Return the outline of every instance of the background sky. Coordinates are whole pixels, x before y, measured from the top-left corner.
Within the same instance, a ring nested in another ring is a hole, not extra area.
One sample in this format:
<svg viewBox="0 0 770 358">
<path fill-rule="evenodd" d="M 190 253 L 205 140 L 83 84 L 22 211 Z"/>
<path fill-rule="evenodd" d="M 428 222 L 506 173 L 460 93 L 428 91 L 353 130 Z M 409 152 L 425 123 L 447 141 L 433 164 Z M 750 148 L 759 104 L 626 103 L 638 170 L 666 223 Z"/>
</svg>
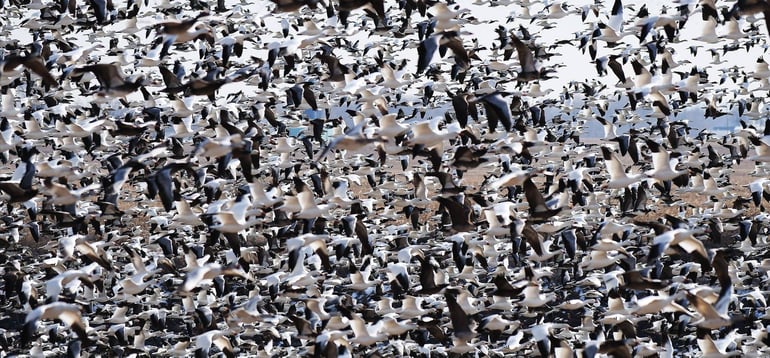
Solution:
<svg viewBox="0 0 770 358">
<path fill-rule="evenodd" d="M 561 94 L 571 82 L 599 83 L 609 87 L 597 95 L 597 100 L 608 102 L 611 110 L 627 105 L 625 99 L 614 90 L 616 79 L 612 74 L 599 78 L 589 56 L 578 49 L 579 37 L 589 35 L 599 20 L 605 20 L 613 2 L 605 1 L 598 17 L 591 13 L 584 23 L 579 14 L 581 7 L 593 4 L 589 1 L 568 1 L 570 14 L 559 19 L 533 20 L 522 18 L 525 11 L 522 5 L 512 4 L 497 6 L 470 0 L 460 0 L 449 8 L 469 9 L 464 18 L 473 17 L 473 21 L 463 24 L 462 28 L 466 49 L 473 46 L 472 39 L 477 39 L 479 47 L 488 49 L 479 51 L 482 62 L 489 62 L 492 49 L 498 40 L 494 30 L 500 24 L 511 30 L 523 26 L 536 37 L 535 43 L 546 47 L 562 40 L 571 40 L 573 44 L 564 44 L 547 51 L 558 54 L 542 64 L 546 66 L 561 65 L 554 79 L 542 81 L 540 89 L 551 92 L 541 97 L 528 99 L 531 105 L 546 100 L 561 100 Z M 711 83 L 718 83 L 724 68 L 734 67 L 749 74 L 754 70 L 757 59 L 765 56 L 767 35 L 761 14 L 758 24 L 762 37 L 759 46 L 723 53 L 723 46 L 735 44 L 729 40 L 713 44 L 696 40 L 705 25 L 694 2 L 693 12 L 680 32 L 678 41 L 667 45 L 673 51 L 675 60 L 685 63 L 674 70 L 686 73 L 694 66 L 707 70 Z M 698 105 L 692 105 L 673 116 L 671 120 L 688 120 L 693 127 L 729 131 L 738 124 L 737 109 L 730 107 L 730 101 L 748 98 L 752 95 L 763 98 L 767 96 L 767 90 L 751 91 L 759 85 L 758 81 L 736 84 L 729 80 L 724 84 L 711 88 Z M 247 50 L 247 56 L 267 58 L 267 49 L 271 43 L 286 43 L 281 34 L 281 20 L 294 18 L 292 14 L 272 14 L 273 3 L 263 0 L 248 2 L 228 0 L 227 4 L 233 12 L 212 16 L 223 22 L 228 20 L 224 16 L 248 16 L 258 25 L 270 29 L 270 34 L 260 36 Z M 624 38 L 624 42 L 610 49 L 600 40 L 597 57 L 627 52 L 644 62 L 648 61 L 646 50 L 639 52 L 640 41 L 633 35 Z M 152 9 L 169 5 L 168 1 L 150 0 L 141 9 L 138 26 L 142 28 L 168 18 Z M 361 48 L 376 46 L 384 42 L 381 34 L 372 34 L 353 26 L 347 29 L 347 38 Z M 112 32 L 126 28 L 126 22 L 118 22 L 106 28 L 102 36 L 69 39 L 86 48 L 101 43 L 106 50 Z M 414 41 L 404 49 L 391 52 L 395 64 L 406 58 L 409 62 L 403 73 L 415 73 L 417 53 Z M 585 103 L 578 94 L 572 102 L 564 102 L 561 108 L 553 107 L 546 113 L 549 119 L 555 115 L 575 116 Z M 712 93 L 723 99 L 718 108 L 731 114 L 716 119 L 704 119 L 705 98 L 711 98 Z M 31 30 L 20 23 L 11 23 L 9 37 L 23 43 L 32 41 Z M 627 1 L 624 13 L 626 31 L 634 33 L 638 31 L 633 22 L 640 5 Z M 324 23 L 334 24 L 335 19 L 327 20 L 325 11 L 319 9 L 314 12 L 303 10 L 303 18 L 315 20 L 322 27 Z M 532 17 L 546 14 L 547 3 L 533 2 L 527 6 Z M 589 119 L 584 134 L 594 137 L 603 135 L 598 122 Z M 645 1 L 651 14 L 659 14 L 666 1 Z M 104 49 L 98 49 L 90 55 L 100 62 L 110 62 L 116 60 L 104 54 Z M 424 77 L 405 96 L 413 96 L 416 102 L 425 81 Z M 127 59 L 141 54 L 132 53 L 132 45 L 121 39 L 121 46 Z M 351 63 L 357 60 L 344 51 L 337 51 L 342 63 Z M 718 49 L 723 63 L 713 64 L 710 49 Z M 154 34 L 147 38 L 143 30 L 137 33 L 141 43 L 146 44 L 154 40 Z M 515 81 L 502 85 L 508 91 L 526 91 L 528 88 L 515 88 Z M 396 1 L 386 1 L 386 9 L 392 9 L 391 14 L 398 11 Z M 236 86 L 225 86 L 223 92 L 234 92 L 241 89 Z M 635 113 L 644 118 L 650 111 L 642 108 Z M 39 10 L 29 9 L 29 17 L 39 16 Z M 628 63 L 625 67 L 627 77 L 634 74 Z M 720 24 L 716 30 L 719 35 L 728 29 Z M 717 7 L 730 7 L 732 3 L 718 2 Z M 743 29 L 751 24 L 743 19 L 740 24 Z M 119 9 L 126 4 L 116 0 L 115 4 Z M 668 15 L 676 15 L 676 9 L 669 8 Z M 679 82 L 679 76 L 674 74 L 673 83 Z M 697 53 L 693 54 L 689 49 L 697 46 Z M 508 64 L 516 66 L 515 56 Z M 305 37 L 294 32 L 298 40 Z M 367 56 L 375 56 L 373 50 Z"/>
</svg>

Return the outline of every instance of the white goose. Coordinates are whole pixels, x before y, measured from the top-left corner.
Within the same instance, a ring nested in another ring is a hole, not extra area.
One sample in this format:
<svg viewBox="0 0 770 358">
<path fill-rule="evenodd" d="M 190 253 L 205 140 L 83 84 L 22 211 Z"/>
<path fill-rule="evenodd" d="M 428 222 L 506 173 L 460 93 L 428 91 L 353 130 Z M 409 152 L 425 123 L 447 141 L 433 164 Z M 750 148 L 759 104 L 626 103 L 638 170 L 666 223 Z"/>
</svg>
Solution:
<svg viewBox="0 0 770 358">
<path fill-rule="evenodd" d="M 652 152 L 653 169 L 645 172 L 646 175 L 652 178 L 664 181 L 672 180 L 687 173 L 686 171 L 681 171 L 672 169 L 672 163 L 668 151 L 664 149 L 661 145 L 653 141 L 648 140 L 647 144 Z"/>
<path fill-rule="evenodd" d="M 613 189 L 618 189 L 625 188 L 646 178 L 646 174 L 642 173 L 635 175 L 627 175 L 623 166 L 616 154 L 609 148 L 603 145 L 601 148 L 607 171 L 610 176 L 610 180 L 605 184 L 606 188 Z"/>
</svg>

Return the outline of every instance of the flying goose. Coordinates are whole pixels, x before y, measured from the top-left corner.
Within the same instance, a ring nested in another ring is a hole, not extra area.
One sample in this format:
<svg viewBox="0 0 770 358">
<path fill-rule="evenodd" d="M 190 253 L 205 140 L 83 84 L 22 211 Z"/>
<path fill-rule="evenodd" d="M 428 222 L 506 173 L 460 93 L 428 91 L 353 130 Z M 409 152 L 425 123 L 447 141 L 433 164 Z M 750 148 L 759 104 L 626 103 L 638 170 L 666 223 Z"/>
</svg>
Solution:
<svg viewBox="0 0 770 358">
<path fill-rule="evenodd" d="M 553 300 L 553 295 L 543 294 L 541 285 L 533 282 L 529 282 L 523 291 L 524 298 L 517 303 L 529 309 L 541 307 L 545 305 L 549 302 Z"/>
<path fill-rule="evenodd" d="M 188 272 L 180 286 L 178 287 L 177 291 L 182 294 L 187 294 L 202 284 L 209 282 L 215 278 L 221 276 L 236 276 L 246 279 L 250 279 L 249 275 L 242 270 L 237 264 L 233 264 L 225 266 L 217 263 L 208 263 L 202 266 L 194 268 Z"/>
<path fill-rule="evenodd" d="M 680 291 L 676 294 L 671 296 L 664 294 L 647 296 L 636 300 L 636 306 L 629 309 L 633 314 L 638 315 L 655 314 L 663 312 L 678 312 L 689 316 L 692 314 L 678 303 L 676 301 L 684 297 L 686 293 L 684 291 Z"/>
<path fill-rule="evenodd" d="M 525 220 L 515 219 L 513 229 L 516 231 L 515 235 L 523 237 L 532 249 L 532 253 L 527 257 L 530 259 L 537 262 L 544 262 L 562 253 L 562 249 L 554 251 L 550 251 L 551 244 L 554 240 L 548 240 L 536 230 L 530 222 L 523 222 Z"/>
<path fill-rule="evenodd" d="M 664 232 L 654 238 L 648 257 L 648 261 L 654 260 L 667 251 L 668 247 L 676 247 L 681 249 L 690 254 L 694 253 L 707 262 L 711 261 L 712 255 L 705 247 L 702 241 L 694 236 L 704 231 L 700 229 L 696 230 L 690 230 L 683 228 L 679 228 Z"/>
<path fill-rule="evenodd" d="M 513 123 L 512 114 L 509 103 L 503 97 L 510 94 L 497 91 L 478 97 L 470 104 L 475 106 L 475 103 L 481 102 L 484 106 L 490 132 L 494 132 L 497 128 L 497 124 L 501 123 L 506 131 L 510 132 L 513 127 Z"/>
<path fill-rule="evenodd" d="M 601 148 L 607 171 L 610 176 L 610 178 L 608 182 L 603 185 L 610 189 L 618 189 L 625 188 L 644 179 L 647 176 L 643 173 L 631 176 L 627 175 L 625 170 L 616 154 L 608 146 L 602 146 Z"/>
<path fill-rule="evenodd" d="M 719 329 L 731 325 L 735 319 L 728 314 L 728 306 L 732 297 L 733 286 L 724 286 L 720 291 L 718 299 L 713 305 L 694 293 L 687 292 L 686 296 L 691 305 L 695 308 L 696 312 L 700 315 L 700 318 L 691 323 L 701 328 L 710 329 Z"/>
<path fill-rule="evenodd" d="M 398 320 L 399 318 L 398 314 L 394 313 L 390 313 L 385 315 L 380 322 L 379 332 L 383 333 L 391 337 L 396 336 L 400 336 L 417 328 L 417 324 L 411 322 L 407 320 Z"/>
<path fill-rule="evenodd" d="M 388 26 L 388 18 L 385 12 L 384 0 L 342 0 L 337 7 L 339 19 L 344 26 L 348 26 L 348 18 L 352 10 L 363 9 L 366 15 L 374 20 L 377 29 L 381 29 Z"/>
<path fill-rule="evenodd" d="M 210 330 L 195 337 L 196 347 L 201 351 L 200 356 L 209 356 L 209 351 L 212 345 L 216 345 L 226 357 L 231 358 L 236 357 L 234 348 L 230 340 L 226 335 L 226 331 L 216 330 Z"/>
<path fill-rule="evenodd" d="M 729 350 L 731 346 L 734 346 L 737 338 L 734 330 L 721 339 L 715 340 L 707 330 L 697 330 L 696 333 L 698 346 L 702 353 L 702 357 L 723 357 L 738 356 L 743 353 L 739 350 Z"/>
<path fill-rule="evenodd" d="M 562 211 L 562 207 L 554 208 L 548 207 L 542 194 L 530 177 L 524 180 L 523 187 L 525 196 L 529 206 L 530 218 L 535 221 L 542 221 L 552 217 L 558 214 Z"/>
<path fill-rule="evenodd" d="M 493 334 L 491 338 L 495 340 L 499 339 L 502 333 L 508 332 L 515 328 L 518 325 L 514 322 L 506 319 L 499 314 L 493 314 L 483 318 L 480 323 L 479 328 L 480 329 L 490 332 Z"/>
<path fill-rule="evenodd" d="M 104 243 L 99 241 L 97 237 L 91 236 L 73 235 L 68 237 L 60 239 L 58 242 L 58 246 L 59 252 L 64 259 L 74 259 L 74 255 L 76 251 L 87 258 L 89 260 L 102 266 L 106 269 L 112 269 L 112 264 L 107 253 L 103 247 Z"/>
<path fill-rule="evenodd" d="M 456 232 L 464 232 L 471 231 L 476 227 L 472 222 L 472 209 L 464 203 L 459 202 L 455 198 L 438 196 L 434 200 L 438 201 L 444 209 L 448 212 L 451 219 L 451 229 Z"/>
<path fill-rule="evenodd" d="M 624 23 L 624 14 L 622 0 L 614 0 L 609 16 L 609 20 L 607 25 L 615 31 L 618 32 L 622 32 Z"/>
<path fill-rule="evenodd" d="M 522 69 L 517 73 L 516 80 L 519 82 L 527 82 L 540 79 L 546 79 L 551 78 L 547 75 L 552 70 L 540 69 L 537 68 L 536 59 L 532 51 L 527 44 L 526 44 L 514 34 L 512 32 L 511 38 L 516 49 L 517 55 Z"/>
<path fill-rule="evenodd" d="M 316 9 L 319 3 L 325 7 L 327 6 L 323 0 L 270 0 L 276 5 L 273 11 L 277 13 L 288 12 L 295 12 L 300 10 L 303 6 L 307 6 L 312 9 Z"/>
<path fill-rule="evenodd" d="M 738 17 L 757 14 L 761 12 L 764 16 L 770 14 L 770 4 L 765 0 L 739 0 L 730 8 L 730 11 L 726 14 L 731 17 Z M 770 33 L 770 22 L 765 21 L 767 29 Z"/>
<path fill-rule="evenodd" d="M 459 127 L 454 125 L 455 123 L 448 125 L 446 129 L 439 131 L 438 128 L 439 120 L 438 118 L 431 121 L 426 121 L 420 122 L 412 126 L 408 143 L 414 145 L 422 145 L 428 148 L 437 147 L 440 154 L 443 150 L 443 145 L 445 141 L 457 137 L 461 131 Z"/>
<path fill-rule="evenodd" d="M 457 297 L 458 293 L 456 290 L 445 290 L 444 295 L 448 309 L 453 329 L 453 336 L 458 339 L 465 341 L 470 341 L 476 334 L 473 330 L 469 316 L 466 312 L 458 303 Z"/>
<path fill-rule="evenodd" d="M 639 42 L 644 42 L 647 36 L 653 29 L 662 27 L 669 41 L 674 42 L 678 32 L 680 21 L 686 21 L 687 18 L 681 15 L 677 16 L 666 15 L 664 14 L 650 16 L 645 3 L 638 12 L 637 17 L 636 26 L 640 27 Z"/>
<path fill-rule="evenodd" d="M 250 77 L 253 72 L 253 68 L 249 67 L 243 67 L 242 69 L 236 70 L 222 78 L 208 78 L 211 76 L 207 76 L 203 78 L 195 78 L 190 80 L 182 86 L 185 95 L 190 96 L 207 96 L 210 101 L 215 102 L 217 93 L 221 87 L 227 84 L 244 80 Z"/>
<path fill-rule="evenodd" d="M 646 175 L 652 178 L 664 181 L 668 181 L 673 180 L 683 175 L 687 174 L 687 171 L 681 171 L 672 169 L 669 153 L 663 146 L 656 142 L 648 139 L 647 144 L 652 153 L 653 169 L 645 172 Z"/>
<path fill-rule="evenodd" d="M 396 138 L 406 133 L 409 129 L 409 127 L 405 125 L 398 122 L 397 114 L 388 114 L 379 118 L 379 129 L 376 133 L 381 137 L 389 139 Z"/>
<path fill-rule="evenodd" d="M 381 67 L 380 71 L 382 75 L 382 81 L 381 85 L 387 88 L 392 89 L 398 89 L 404 86 L 409 85 L 412 81 L 408 80 L 402 81 L 398 79 L 396 73 L 392 67 L 388 63 L 384 63 Z"/>
<path fill-rule="evenodd" d="M 695 40 L 713 44 L 722 41 L 722 36 L 719 36 L 716 32 L 717 23 L 717 19 L 713 18 L 709 18 L 703 22 L 701 33 L 699 36 L 695 37 Z"/>
<path fill-rule="evenodd" d="M 146 82 L 144 76 L 137 76 L 132 80 L 128 80 L 122 72 L 120 64 L 116 63 L 101 63 L 82 66 L 76 68 L 72 71 L 71 76 L 78 76 L 88 72 L 94 73 L 100 85 L 99 94 L 120 97 L 131 93 L 139 89 Z"/>
<path fill-rule="evenodd" d="M 402 299 L 401 306 L 397 311 L 398 316 L 401 318 L 409 319 L 418 317 L 422 317 L 432 312 L 432 309 L 427 309 L 422 307 L 423 298 L 407 295 Z"/>
<path fill-rule="evenodd" d="M 430 65 L 437 50 L 443 54 L 443 48 L 447 48 L 451 49 L 455 57 L 455 64 L 469 64 L 470 60 L 467 51 L 464 47 L 458 32 L 454 31 L 446 31 L 433 34 L 420 43 L 418 50 L 417 76 L 421 75 Z"/>
<path fill-rule="evenodd" d="M 547 322 L 549 323 L 538 322 L 538 324 L 532 326 L 529 330 L 535 341 L 541 356 L 551 356 L 551 353 L 553 350 L 551 343 L 551 339 L 552 335 L 551 330 L 556 328 L 560 328 L 566 326 L 566 324 L 558 324 Z"/>
<path fill-rule="evenodd" d="M 32 341 L 37 330 L 39 321 L 42 320 L 53 320 L 57 319 L 61 321 L 76 333 L 79 339 L 86 345 L 93 343 L 88 337 L 86 324 L 83 320 L 80 307 L 74 304 L 59 302 L 54 302 L 37 307 L 27 314 L 22 328 L 21 343 L 22 347 L 27 347 Z"/>
<path fill-rule="evenodd" d="M 19 183 L 11 181 L 4 181 L 0 183 L 0 191 L 4 192 L 8 196 L 7 203 L 9 204 L 14 203 L 25 202 L 35 197 L 38 193 L 38 189 L 34 189 L 30 187 L 24 189 Z"/>
<path fill-rule="evenodd" d="M 444 275 L 437 268 L 438 265 L 422 255 L 416 255 L 416 257 L 420 263 L 421 270 L 420 273 L 420 278 L 421 288 L 417 293 L 424 294 L 433 294 L 442 291 L 449 283 L 444 283 L 442 278 Z"/>
<path fill-rule="evenodd" d="M 199 20 L 210 15 L 208 11 L 202 11 L 197 15 L 191 18 L 181 21 L 165 21 L 157 23 L 153 26 L 147 29 L 148 33 L 152 30 L 156 30 L 159 34 L 166 35 L 176 35 L 181 34 L 187 32 L 197 24 Z"/>
<path fill-rule="evenodd" d="M 767 187 L 770 183 L 767 179 L 761 178 L 748 184 L 749 189 L 751 194 L 752 201 L 756 207 L 760 207 L 763 197 L 767 201 L 770 196 L 770 187 Z"/>
<path fill-rule="evenodd" d="M 13 77 L 18 77 L 20 74 L 17 69 L 19 66 L 23 66 L 38 75 L 46 86 L 54 87 L 58 85 L 56 80 L 46 67 L 44 62 L 40 56 L 30 55 L 9 55 L 0 61 L 0 84 L 4 85 L 8 84 L 6 78 Z"/>
<path fill-rule="evenodd" d="M 613 46 L 622 41 L 627 36 L 636 34 L 634 31 L 624 31 L 620 32 L 612 27 L 607 25 L 602 22 L 598 22 L 596 30 L 592 33 L 592 38 L 596 40 L 601 40 L 607 42 L 609 46 Z"/>
<path fill-rule="evenodd" d="M 62 184 L 54 182 L 49 178 L 45 180 L 45 186 L 43 190 L 44 194 L 51 197 L 50 202 L 54 205 L 71 205 L 75 204 L 83 198 L 92 195 L 96 195 L 101 187 L 101 184 L 97 183 L 92 184 L 76 190 L 71 190 Z"/>
<path fill-rule="evenodd" d="M 372 325 L 368 325 L 359 314 L 353 313 L 350 322 L 351 330 L 353 331 L 354 337 L 348 340 L 352 343 L 364 346 L 369 346 L 385 340 L 388 338 L 388 334 L 379 330 L 378 328 Z"/>
<path fill-rule="evenodd" d="M 178 222 L 184 225 L 198 226 L 203 224 L 200 218 L 200 214 L 194 212 L 188 201 L 183 198 L 180 200 L 176 200 L 174 203 L 176 213 L 173 219 L 174 222 Z"/>
<path fill-rule="evenodd" d="M 751 156 L 746 157 L 747 160 L 758 162 L 766 162 L 770 161 L 770 146 L 762 141 L 758 137 L 752 136 L 748 138 L 755 147 L 756 154 Z"/>
<path fill-rule="evenodd" d="M 380 138 L 368 138 L 363 131 L 366 124 L 365 119 L 359 123 L 345 131 L 345 133 L 337 136 L 330 141 L 319 154 L 315 159 L 317 161 L 323 160 L 329 152 L 335 149 L 342 150 L 348 150 L 357 151 L 362 150 L 371 144 L 380 141 Z"/>
</svg>

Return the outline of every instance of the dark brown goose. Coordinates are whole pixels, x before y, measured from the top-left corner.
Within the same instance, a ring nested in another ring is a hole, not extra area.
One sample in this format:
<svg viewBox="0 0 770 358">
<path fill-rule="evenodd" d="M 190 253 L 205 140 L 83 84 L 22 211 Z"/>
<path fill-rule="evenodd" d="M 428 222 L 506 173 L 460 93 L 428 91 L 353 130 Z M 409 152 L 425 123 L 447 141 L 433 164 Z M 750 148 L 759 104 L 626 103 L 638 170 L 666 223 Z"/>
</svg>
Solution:
<svg viewBox="0 0 770 358">
<path fill-rule="evenodd" d="M 93 73 L 99 82 L 100 86 L 99 92 L 101 95 L 121 97 L 136 91 L 145 84 L 145 80 L 143 76 L 137 76 L 132 80 L 127 79 L 123 73 L 119 64 L 115 63 L 108 64 L 94 64 L 79 67 L 72 71 L 71 76 L 80 76 L 87 72 Z"/>
</svg>

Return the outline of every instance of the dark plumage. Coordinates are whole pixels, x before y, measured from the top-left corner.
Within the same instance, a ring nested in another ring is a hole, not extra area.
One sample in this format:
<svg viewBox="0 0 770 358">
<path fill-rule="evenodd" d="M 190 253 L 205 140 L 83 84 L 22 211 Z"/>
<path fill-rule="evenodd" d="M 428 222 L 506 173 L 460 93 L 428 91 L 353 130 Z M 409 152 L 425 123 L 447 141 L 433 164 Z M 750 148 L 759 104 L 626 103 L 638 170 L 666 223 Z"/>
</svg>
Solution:
<svg viewBox="0 0 770 358">
<path fill-rule="evenodd" d="M 471 219 L 472 210 L 468 206 L 453 199 L 439 196 L 435 198 L 449 213 L 451 220 L 451 229 L 457 232 L 463 232 L 472 231 L 475 227 Z"/>
<path fill-rule="evenodd" d="M 144 83 L 144 78 L 140 76 L 136 78 L 132 81 L 125 78 L 119 65 L 117 64 L 95 64 L 78 67 L 72 73 L 73 76 L 77 76 L 87 72 L 92 72 L 96 77 L 100 85 L 100 93 L 107 95 L 123 96 L 139 89 Z"/>
<path fill-rule="evenodd" d="M 562 208 L 556 208 L 552 209 L 546 206 L 544 197 L 532 180 L 531 178 L 527 178 L 524 182 L 523 187 L 526 199 L 529 205 L 529 212 L 532 219 L 537 220 L 545 220 L 561 212 Z"/>
</svg>

